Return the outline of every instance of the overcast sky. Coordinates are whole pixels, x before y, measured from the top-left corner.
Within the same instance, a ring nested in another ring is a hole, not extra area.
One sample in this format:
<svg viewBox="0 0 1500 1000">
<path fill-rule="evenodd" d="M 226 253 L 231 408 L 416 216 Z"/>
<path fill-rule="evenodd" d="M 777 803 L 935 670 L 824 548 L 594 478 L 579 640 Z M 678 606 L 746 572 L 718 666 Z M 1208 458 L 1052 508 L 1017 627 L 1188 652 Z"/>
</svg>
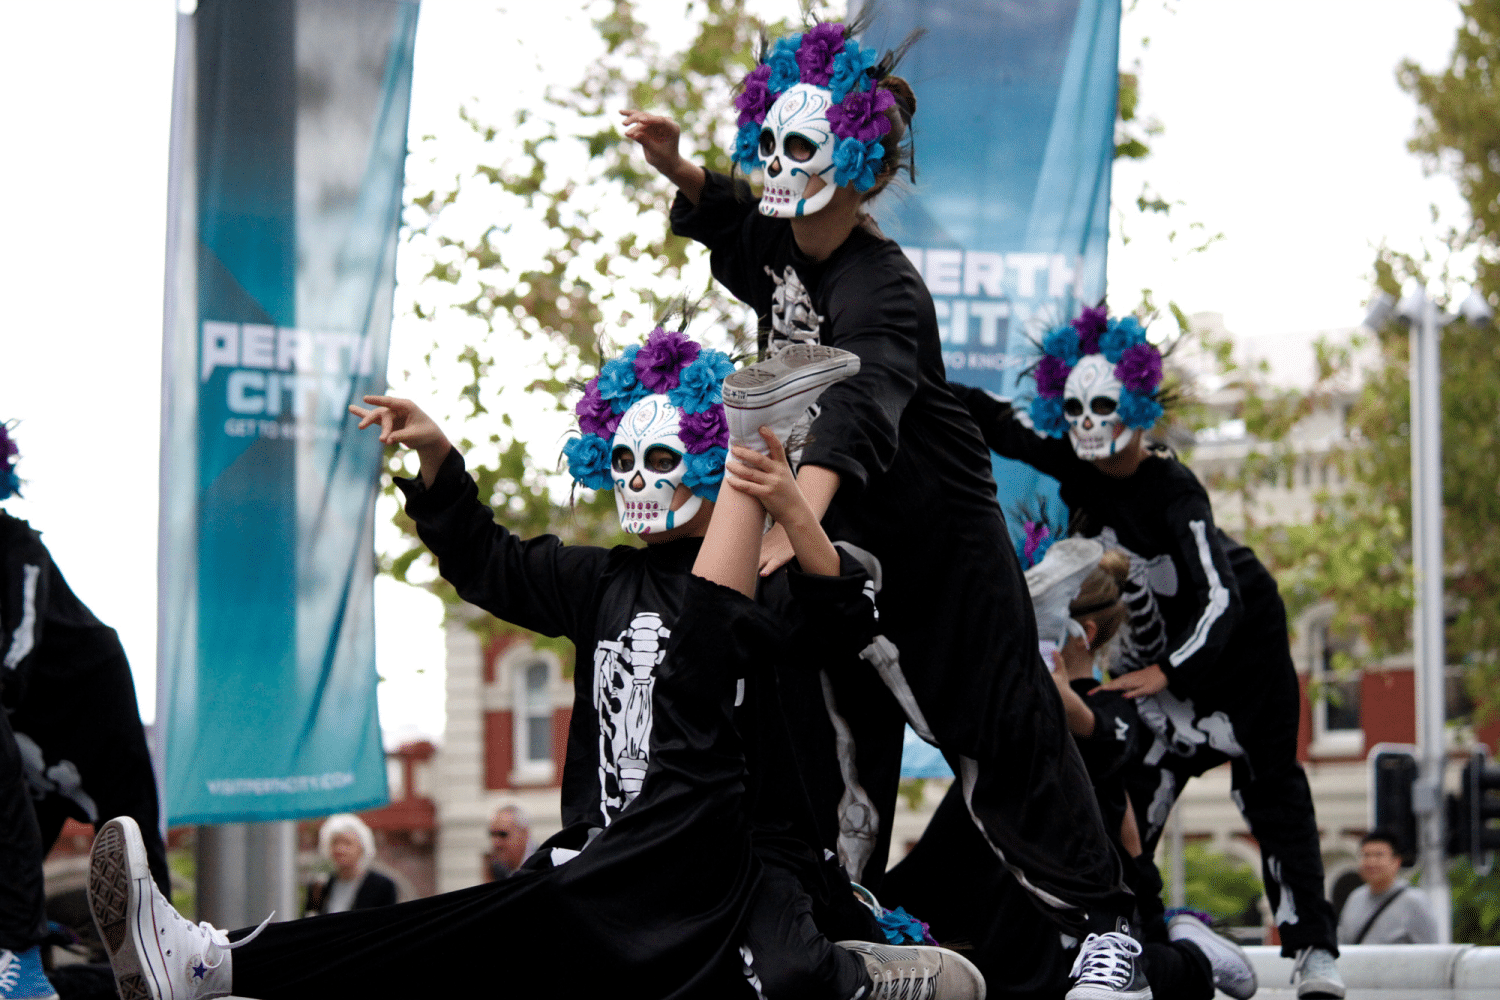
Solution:
<svg viewBox="0 0 1500 1000">
<path fill-rule="evenodd" d="M 6 150 L 0 168 L 8 221 L 0 252 L 0 418 L 17 419 L 27 497 L 4 502 L 5 509 L 38 527 L 75 591 L 125 641 L 147 719 L 154 715 L 156 507 L 163 242 L 174 18 L 172 2 L 9 4 L 0 49 L 0 131 Z M 1447 178 L 1428 178 L 1405 148 L 1417 110 L 1393 81 L 1396 63 L 1408 56 L 1431 68 L 1445 64 L 1459 16 L 1451 0 L 1142 0 L 1126 17 L 1121 64 L 1142 61 L 1142 113 L 1165 123 L 1150 160 L 1116 169 L 1115 201 L 1133 201 L 1144 180 L 1181 205 L 1166 222 L 1134 218 L 1129 245 L 1111 244 L 1110 295 L 1116 308 L 1130 308 L 1144 286 L 1188 309 L 1222 312 L 1228 326 L 1264 354 L 1305 344 L 1313 331 L 1353 327 L 1363 313 L 1374 249 L 1383 241 L 1409 251 L 1431 241 L 1434 203 L 1445 223 L 1460 219 L 1463 206 Z M 549 61 L 536 39 L 558 40 L 557 12 L 517 3 L 514 16 L 489 3 L 428 0 L 419 31 L 411 135 L 451 131 L 457 104 L 478 95 L 500 108 L 535 69 L 565 75 L 577 60 Z M 384 580 L 376 586 L 383 723 L 390 732 L 439 732 L 443 724 L 440 611 L 429 596 Z M 1205 253 L 1185 256 L 1165 233 L 1195 221 L 1226 238 Z M 412 367 L 421 337 L 397 321 L 391 371 Z M 795 10 L 795 4 L 766 0 L 767 11 Z M 512 57 L 523 46 L 533 64 Z"/>
</svg>

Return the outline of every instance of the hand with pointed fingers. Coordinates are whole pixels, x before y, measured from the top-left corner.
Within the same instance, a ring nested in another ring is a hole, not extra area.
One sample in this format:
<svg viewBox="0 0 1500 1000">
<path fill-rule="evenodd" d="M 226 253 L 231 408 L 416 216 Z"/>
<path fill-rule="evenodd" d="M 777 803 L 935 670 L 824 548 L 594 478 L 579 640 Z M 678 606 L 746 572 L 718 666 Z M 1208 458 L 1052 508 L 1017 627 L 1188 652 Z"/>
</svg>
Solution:
<svg viewBox="0 0 1500 1000">
<path fill-rule="evenodd" d="M 629 109 L 621 111 L 624 136 L 640 145 L 648 164 L 663 174 L 671 177 L 681 158 L 679 150 L 680 127 L 670 117 Z"/>
<path fill-rule="evenodd" d="M 417 451 L 421 464 L 423 481 L 429 486 L 452 446 L 438 425 L 412 401 L 397 397 L 377 395 L 367 395 L 362 398 L 369 408 L 351 404 L 348 411 L 360 418 L 359 430 L 376 424 L 380 426 L 379 439 L 384 444 L 400 444 Z"/>
<path fill-rule="evenodd" d="M 1155 694 L 1165 689 L 1168 685 L 1168 677 L 1159 665 L 1153 664 L 1138 670 L 1129 672 L 1093 690 L 1121 691 L 1127 698 L 1133 699 Z"/>
</svg>

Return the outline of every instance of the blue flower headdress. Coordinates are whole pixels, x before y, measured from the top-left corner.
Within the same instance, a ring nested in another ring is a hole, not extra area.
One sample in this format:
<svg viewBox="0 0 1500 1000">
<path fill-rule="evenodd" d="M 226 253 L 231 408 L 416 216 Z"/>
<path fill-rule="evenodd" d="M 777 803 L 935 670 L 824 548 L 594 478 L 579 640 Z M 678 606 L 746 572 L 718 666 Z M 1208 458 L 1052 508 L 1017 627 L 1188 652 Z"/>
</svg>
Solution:
<svg viewBox="0 0 1500 1000">
<path fill-rule="evenodd" d="M 628 347 L 622 355 L 602 365 L 599 374 L 586 383 L 583 397 L 575 407 L 579 420 L 579 436 L 566 441 L 563 449 L 571 475 L 578 484 L 595 490 L 613 488 L 610 466 L 612 441 L 622 415 L 637 401 L 651 394 L 663 395 L 682 412 L 678 432 L 686 451 L 684 485 L 704 499 L 716 500 L 727 456 L 728 428 L 722 404 L 722 383 L 734 365 L 724 353 L 704 348 L 677 331 L 667 331 L 658 325 L 644 344 Z"/>
<path fill-rule="evenodd" d="M 834 152 L 836 186 L 851 184 L 861 193 L 874 186 L 886 153 L 881 141 L 892 127 L 885 113 L 896 104 L 894 94 L 877 86 L 900 56 L 892 52 L 880 59 L 875 48 L 860 45 L 847 25 L 836 22 L 819 22 L 805 32 L 777 40 L 746 77 L 735 100 L 739 126 L 733 158 L 746 173 L 760 168 L 759 137 L 768 111 L 782 93 L 800 83 L 829 89 L 833 105 L 826 116 L 837 140 Z"/>
<path fill-rule="evenodd" d="M 16 421 L 0 422 L 0 500 L 6 499 L 13 495 L 20 496 L 21 482 L 15 470 L 15 461 L 18 454 L 18 447 L 9 433 Z"/>
<path fill-rule="evenodd" d="M 1145 429 L 1150 427 L 1164 414 L 1159 392 L 1163 377 L 1162 353 L 1146 339 L 1145 330 L 1134 316 L 1110 319 L 1104 306 L 1084 309 L 1078 320 L 1049 330 L 1041 342 L 1043 356 L 1031 371 L 1037 388 L 1029 409 L 1033 427 L 1040 434 L 1060 438 L 1069 431 L 1063 408 L 1063 394 L 1068 375 L 1083 357 L 1100 353 L 1114 366 L 1114 375 L 1122 384 L 1118 413 L 1127 427 Z"/>
</svg>

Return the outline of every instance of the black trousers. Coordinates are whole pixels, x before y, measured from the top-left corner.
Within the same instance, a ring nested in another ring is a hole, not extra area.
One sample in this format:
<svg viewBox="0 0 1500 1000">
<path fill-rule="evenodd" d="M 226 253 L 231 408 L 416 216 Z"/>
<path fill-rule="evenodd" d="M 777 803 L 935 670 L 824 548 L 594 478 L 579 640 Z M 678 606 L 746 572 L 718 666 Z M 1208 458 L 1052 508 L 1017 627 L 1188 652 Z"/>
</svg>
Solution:
<svg viewBox="0 0 1500 1000">
<path fill-rule="evenodd" d="M 6 713 L 0 709 L 0 949 L 23 951 L 38 943 L 47 933 L 42 863 L 44 856 L 42 840 L 25 775 L 22 760 Z"/>
<path fill-rule="evenodd" d="M 836 936 L 878 940 L 879 929 L 871 917 L 864 927 L 853 927 L 843 930 L 831 925 L 826 914 L 814 914 L 814 904 L 793 873 L 771 866 L 763 868 L 760 886 L 749 913 L 742 948 L 746 977 L 762 1000 L 848 1000 L 868 992 L 871 982 L 863 959 L 831 942 L 824 929 Z"/>
<path fill-rule="evenodd" d="M 1165 818 L 1188 779 L 1229 761 L 1233 796 L 1261 851 L 1263 884 L 1281 939 L 1283 956 L 1292 957 L 1304 946 L 1318 946 L 1338 955 L 1335 917 L 1324 892 L 1324 873 L 1315 810 L 1306 776 L 1296 757 L 1300 693 L 1288 645 L 1284 611 L 1278 597 L 1271 608 L 1260 608 L 1255 621 L 1237 631 L 1232 649 L 1215 668 L 1220 681 L 1210 690 L 1188 692 L 1202 731 L 1213 730 L 1227 719 L 1240 752 L 1226 754 L 1204 742 L 1189 757 L 1168 752 L 1157 763 L 1133 768 L 1126 782 L 1140 826 L 1145 857 L 1151 858 L 1162 832 Z"/>
</svg>

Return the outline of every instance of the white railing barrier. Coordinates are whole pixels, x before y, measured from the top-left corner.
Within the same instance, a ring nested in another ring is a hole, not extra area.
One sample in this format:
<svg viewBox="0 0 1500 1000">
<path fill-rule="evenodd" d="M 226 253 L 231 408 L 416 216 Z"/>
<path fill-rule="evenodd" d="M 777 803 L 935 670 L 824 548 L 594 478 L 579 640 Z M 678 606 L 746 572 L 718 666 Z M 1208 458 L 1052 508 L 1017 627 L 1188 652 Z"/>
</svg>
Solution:
<svg viewBox="0 0 1500 1000">
<path fill-rule="evenodd" d="M 1459 944 L 1455 945 L 1350 945 L 1341 947 L 1338 967 L 1347 987 L 1363 989 L 1500 989 L 1500 948 Z M 1285 989 L 1291 975 L 1293 960 L 1281 957 L 1279 948 L 1274 946 L 1254 946 L 1245 948 L 1262 988 Z"/>
</svg>

